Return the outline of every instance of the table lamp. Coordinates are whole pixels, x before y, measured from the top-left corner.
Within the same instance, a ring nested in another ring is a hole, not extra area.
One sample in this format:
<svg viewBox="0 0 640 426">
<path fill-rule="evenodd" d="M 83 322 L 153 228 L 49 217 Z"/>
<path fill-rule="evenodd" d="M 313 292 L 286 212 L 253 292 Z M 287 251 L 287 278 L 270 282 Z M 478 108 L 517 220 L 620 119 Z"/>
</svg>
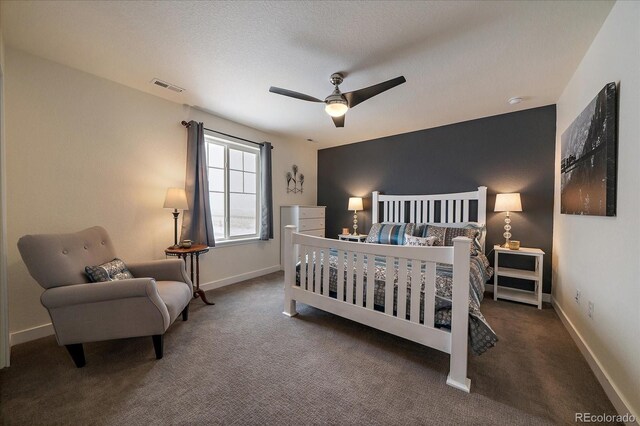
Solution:
<svg viewBox="0 0 640 426">
<path fill-rule="evenodd" d="M 188 210 L 188 204 L 186 196 L 185 190 L 181 188 L 168 188 L 166 194 L 164 205 L 163 207 L 166 208 L 175 209 L 172 213 L 174 218 L 174 244 L 172 248 L 178 247 L 177 229 L 177 225 L 179 213 L 178 209 L 179 210 Z"/>
<path fill-rule="evenodd" d="M 354 212 L 354 216 L 353 235 L 358 235 L 357 232 L 357 211 L 359 210 L 363 210 L 363 201 L 361 197 L 350 197 L 349 200 L 348 206 L 348 210 L 353 210 Z"/>
<path fill-rule="evenodd" d="M 510 239 L 512 235 L 510 232 L 511 226 L 510 212 L 521 212 L 522 208 L 520 194 L 518 193 L 504 193 L 496 195 L 496 199 L 494 211 L 497 212 L 506 212 L 504 231 L 505 242 L 504 247 L 508 247 Z"/>
</svg>

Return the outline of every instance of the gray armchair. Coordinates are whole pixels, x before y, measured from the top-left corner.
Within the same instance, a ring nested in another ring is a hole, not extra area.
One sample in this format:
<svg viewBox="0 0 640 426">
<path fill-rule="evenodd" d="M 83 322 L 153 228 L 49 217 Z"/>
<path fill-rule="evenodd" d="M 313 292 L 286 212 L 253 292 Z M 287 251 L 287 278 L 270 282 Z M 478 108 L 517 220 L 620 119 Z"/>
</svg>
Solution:
<svg viewBox="0 0 640 426">
<path fill-rule="evenodd" d="M 30 274 L 45 290 L 41 297 L 41 302 L 48 311 L 54 327 L 58 345 L 65 345 L 78 368 L 86 365 L 82 343 L 142 336 L 152 336 L 157 360 L 163 357 L 163 335 L 179 314 L 187 321 L 189 304 L 193 296 L 192 283 L 186 273 L 184 263 L 178 259 L 173 259 L 126 264 L 135 278 L 101 283 L 90 283 L 84 267 L 103 264 L 117 257 L 112 243 L 106 231 L 101 227 L 92 227 L 76 233 L 31 235 L 23 236 L 18 242 L 18 248 Z"/>
</svg>

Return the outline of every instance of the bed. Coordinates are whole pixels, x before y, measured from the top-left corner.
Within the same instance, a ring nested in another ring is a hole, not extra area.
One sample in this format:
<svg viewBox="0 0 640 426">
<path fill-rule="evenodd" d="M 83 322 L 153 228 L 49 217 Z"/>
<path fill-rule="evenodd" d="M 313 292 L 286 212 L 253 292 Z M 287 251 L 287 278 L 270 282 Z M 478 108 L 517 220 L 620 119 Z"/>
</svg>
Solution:
<svg viewBox="0 0 640 426">
<path fill-rule="evenodd" d="M 450 386 L 470 392 L 470 381 L 467 377 L 467 356 L 469 342 L 473 353 L 480 354 L 495 344 L 497 337 L 482 315 L 479 308 L 485 284 L 492 272 L 482 252 L 484 245 L 484 234 L 477 241 L 464 237 L 451 238 L 451 246 L 419 247 L 399 245 L 360 243 L 322 238 L 296 233 L 295 225 L 285 227 L 285 292 L 284 315 L 295 316 L 297 301 L 439 350 L 450 354 L 450 371 L 446 381 Z M 422 223 L 454 227 L 471 222 L 484 226 L 486 219 L 486 187 L 480 187 L 475 191 L 460 193 L 428 195 L 384 195 L 377 192 L 372 193 L 372 223 Z M 419 283 L 419 291 L 412 291 L 412 283 Z M 474 244 L 478 245 L 480 250 L 473 249 Z"/>
</svg>

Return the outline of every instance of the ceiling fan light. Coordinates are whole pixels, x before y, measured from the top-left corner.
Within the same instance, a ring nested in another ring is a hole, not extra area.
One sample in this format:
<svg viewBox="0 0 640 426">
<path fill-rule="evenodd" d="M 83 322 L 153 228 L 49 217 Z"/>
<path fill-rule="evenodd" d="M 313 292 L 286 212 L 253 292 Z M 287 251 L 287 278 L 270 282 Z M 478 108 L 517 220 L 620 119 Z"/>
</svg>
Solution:
<svg viewBox="0 0 640 426">
<path fill-rule="evenodd" d="M 341 99 L 339 100 L 333 100 L 327 101 L 325 108 L 325 112 L 329 115 L 333 117 L 341 117 L 348 111 L 348 107 L 345 101 Z"/>
</svg>

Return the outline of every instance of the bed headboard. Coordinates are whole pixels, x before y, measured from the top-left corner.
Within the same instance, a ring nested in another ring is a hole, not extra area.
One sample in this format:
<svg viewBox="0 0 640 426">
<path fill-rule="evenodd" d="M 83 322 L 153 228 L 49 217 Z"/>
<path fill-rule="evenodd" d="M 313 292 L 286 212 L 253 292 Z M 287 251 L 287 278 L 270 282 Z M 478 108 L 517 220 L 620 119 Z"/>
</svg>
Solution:
<svg viewBox="0 0 640 426">
<path fill-rule="evenodd" d="M 480 186 L 476 191 L 457 193 L 425 195 L 384 195 L 377 191 L 372 192 L 372 223 L 384 222 L 415 223 L 454 223 L 474 221 L 486 226 L 486 204 L 487 186 Z"/>
</svg>

